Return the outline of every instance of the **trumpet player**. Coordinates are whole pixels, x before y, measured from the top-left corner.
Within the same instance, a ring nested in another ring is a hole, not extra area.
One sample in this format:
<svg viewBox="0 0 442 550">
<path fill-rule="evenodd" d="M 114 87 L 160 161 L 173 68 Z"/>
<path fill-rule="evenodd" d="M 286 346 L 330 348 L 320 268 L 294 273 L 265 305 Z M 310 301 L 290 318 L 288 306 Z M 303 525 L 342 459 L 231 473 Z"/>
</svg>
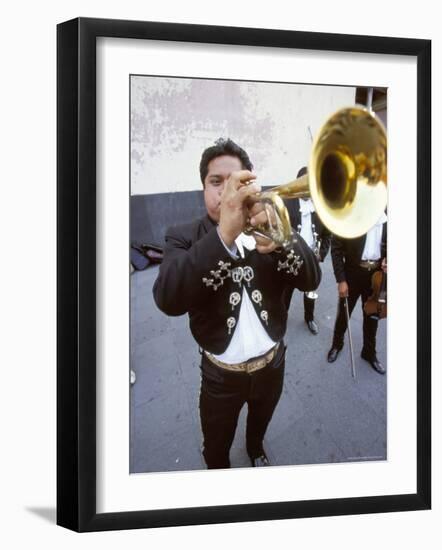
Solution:
<svg viewBox="0 0 442 550">
<path fill-rule="evenodd" d="M 324 226 L 316 212 L 312 200 L 309 198 L 300 198 L 288 201 L 287 206 L 289 210 L 293 226 L 297 232 L 312 249 L 319 262 L 323 262 L 328 253 L 330 247 L 331 235 L 330 231 Z M 304 304 L 304 320 L 309 330 L 313 335 L 317 335 L 319 329 L 314 317 L 315 302 L 318 297 L 317 293 L 313 291 L 304 292 L 303 300 Z M 293 289 L 288 289 L 286 295 L 287 311 L 289 308 Z M 307 167 L 304 166 L 298 172 L 297 179 L 307 174 Z"/>
<path fill-rule="evenodd" d="M 251 206 L 248 198 L 260 191 L 248 154 L 231 140 L 220 139 L 202 153 L 200 171 L 207 216 L 167 230 L 164 258 L 153 291 L 157 306 L 168 315 L 188 314 L 191 332 L 201 351 L 201 381 L 199 407 L 203 439 L 203 456 L 208 468 L 230 468 L 229 454 L 241 408 L 247 403 L 246 449 L 253 467 L 270 465 L 263 443 L 264 436 L 282 391 L 285 362 L 285 346 L 283 342 L 287 321 L 284 293 L 287 288 L 297 288 L 303 291 L 314 290 L 320 282 L 321 274 L 317 259 L 301 237 L 290 250 L 278 250 L 275 243 L 256 234 L 248 235 L 244 233 L 248 223 L 258 226 L 266 221 L 266 213 L 258 202 Z"/>
</svg>

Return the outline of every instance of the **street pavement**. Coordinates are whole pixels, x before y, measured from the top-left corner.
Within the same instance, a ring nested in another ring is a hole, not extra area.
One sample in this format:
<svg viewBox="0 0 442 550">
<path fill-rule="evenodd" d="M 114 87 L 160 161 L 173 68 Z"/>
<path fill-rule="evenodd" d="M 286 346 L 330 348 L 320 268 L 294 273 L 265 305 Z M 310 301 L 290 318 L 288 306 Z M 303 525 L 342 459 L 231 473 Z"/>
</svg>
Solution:
<svg viewBox="0 0 442 550">
<path fill-rule="evenodd" d="M 335 363 L 329 364 L 325 358 L 331 343 L 337 303 L 337 290 L 329 255 L 322 266 L 323 276 L 315 309 L 315 319 L 319 327 L 319 335 L 312 335 L 304 322 L 302 292 L 295 291 L 291 303 L 285 340 L 287 347 L 285 379 L 283 393 L 267 431 L 263 445 L 273 466 L 381 460 L 386 460 L 387 376 L 378 374 L 359 356 L 362 345 L 362 309 L 359 301 L 354 310 L 351 321 L 357 379 L 352 379 L 348 340 Z M 199 419 L 200 357 L 197 345 L 190 334 L 187 316 L 169 317 L 157 309 L 152 296 L 152 287 L 158 272 L 158 265 L 131 275 L 131 369 L 136 373 L 136 382 L 131 386 L 130 413 L 130 473 L 197 470 L 205 469 L 201 448 L 202 439 Z M 232 467 L 251 467 L 245 448 L 245 421 L 247 410 L 246 406 L 242 409 L 230 455 Z M 379 322 L 377 342 L 378 359 L 387 367 L 386 342 L 386 320 Z"/>
</svg>

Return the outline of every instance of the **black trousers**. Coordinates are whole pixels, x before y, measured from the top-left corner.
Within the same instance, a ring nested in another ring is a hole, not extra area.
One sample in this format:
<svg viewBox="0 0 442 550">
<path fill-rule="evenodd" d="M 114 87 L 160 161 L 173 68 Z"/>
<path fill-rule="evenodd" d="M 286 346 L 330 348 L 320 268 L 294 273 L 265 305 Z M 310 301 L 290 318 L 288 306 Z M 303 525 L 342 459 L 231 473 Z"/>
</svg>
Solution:
<svg viewBox="0 0 442 550">
<path fill-rule="evenodd" d="M 350 317 L 356 303 L 360 296 L 362 308 L 372 292 L 371 279 L 374 272 L 357 267 L 353 268 L 349 268 L 346 277 L 349 289 L 348 303 Z M 363 351 L 369 358 L 373 359 L 376 355 L 376 337 L 378 321 L 366 315 L 363 310 Z M 338 299 L 338 307 L 334 330 L 333 343 L 333 347 L 341 349 L 344 343 L 344 335 L 347 328 L 347 321 L 345 309 L 345 299 Z"/>
<path fill-rule="evenodd" d="M 303 296 L 304 304 L 304 318 L 306 322 L 314 320 L 314 315 L 315 299 L 308 298 L 305 292 Z M 286 306 L 287 311 L 289 310 L 292 297 L 294 291 L 293 287 L 285 290 L 284 299 Z"/>
<path fill-rule="evenodd" d="M 305 321 L 309 322 L 314 320 L 314 311 L 315 301 L 317 300 L 309 298 L 305 292 L 304 294 L 304 315 Z"/>
<path fill-rule="evenodd" d="M 203 352 L 201 367 L 200 416 L 203 435 L 203 455 L 208 468 L 230 468 L 229 454 L 236 430 L 239 414 L 244 404 L 248 404 L 248 412 L 246 428 L 246 448 L 250 457 L 258 457 L 262 452 L 264 435 L 282 392 L 285 363 L 285 345 L 281 342 L 276 356 L 266 367 L 250 374 L 231 372 L 214 365 Z"/>
</svg>

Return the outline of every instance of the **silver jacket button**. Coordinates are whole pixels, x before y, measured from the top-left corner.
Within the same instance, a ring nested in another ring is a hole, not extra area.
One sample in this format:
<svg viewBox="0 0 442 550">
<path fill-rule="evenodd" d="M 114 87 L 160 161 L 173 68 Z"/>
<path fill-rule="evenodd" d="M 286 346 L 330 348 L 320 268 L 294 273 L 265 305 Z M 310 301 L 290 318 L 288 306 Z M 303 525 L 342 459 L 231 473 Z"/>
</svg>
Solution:
<svg viewBox="0 0 442 550">
<path fill-rule="evenodd" d="M 233 317 L 229 317 L 227 320 L 228 334 L 230 335 L 233 328 L 235 327 L 236 323 L 236 319 Z"/>
<path fill-rule="evenodd" d="M 262 307 L 262 295 L 260 291 L 258 290 L 254 290 L 252 293 L 252 300 L 256 303 L 261 307 Z"/>
<path fill-rule="evenodd" d="M 232 312 L 237 305 L 238 305 L 241 300 L 241 296 L 238 292 L 234 292 L 230 294 L 229 301 L 232 307 Z"/>
</svg>

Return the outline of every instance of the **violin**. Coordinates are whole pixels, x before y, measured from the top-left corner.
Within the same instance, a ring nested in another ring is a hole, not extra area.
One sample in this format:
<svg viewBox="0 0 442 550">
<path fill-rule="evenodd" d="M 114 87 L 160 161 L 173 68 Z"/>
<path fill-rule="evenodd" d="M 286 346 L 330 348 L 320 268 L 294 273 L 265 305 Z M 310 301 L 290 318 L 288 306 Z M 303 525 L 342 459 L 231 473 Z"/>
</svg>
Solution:
<svg viewBox="0 0 442 550">
<path fill-rule="evenodd" d="M 366 315 L 378 320 L 387 317 L 387 274 L 382 271 L 376 271 L 372 277 L 372 295 L 367 300 L 364 305 L 364 311 Z"/>
</svg>

